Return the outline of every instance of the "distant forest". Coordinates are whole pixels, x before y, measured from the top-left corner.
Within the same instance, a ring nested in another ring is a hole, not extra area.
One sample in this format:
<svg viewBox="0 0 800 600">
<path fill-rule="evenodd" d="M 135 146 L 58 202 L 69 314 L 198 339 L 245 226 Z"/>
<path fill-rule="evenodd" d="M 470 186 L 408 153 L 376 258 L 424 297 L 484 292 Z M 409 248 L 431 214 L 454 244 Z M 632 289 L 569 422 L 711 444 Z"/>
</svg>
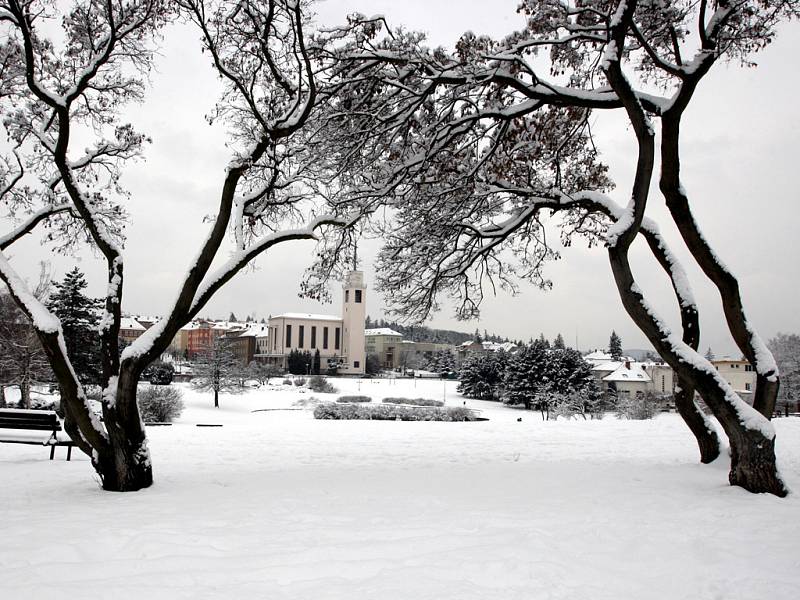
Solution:
<svg viewBox="0 0 800 600">
<path fill-rule="evenodd" d="M 472 333 L 451 330 L 435 329 L 420 325 L 406 325 L 382 319 L 374 320 L 367 316 L 365 322 L 365 329 L 380 328 L 389 328 L 403 335 L 404 339 L 417 342 L 429 342 L 446 343 L 456 345 L 480 338 L 481 341 L 490 341 L 500 343 L 509 341 L 509 339 L 493 334 L 489 334 L 485 329 L 482 333 L 477 329 Z"/>
</svg>

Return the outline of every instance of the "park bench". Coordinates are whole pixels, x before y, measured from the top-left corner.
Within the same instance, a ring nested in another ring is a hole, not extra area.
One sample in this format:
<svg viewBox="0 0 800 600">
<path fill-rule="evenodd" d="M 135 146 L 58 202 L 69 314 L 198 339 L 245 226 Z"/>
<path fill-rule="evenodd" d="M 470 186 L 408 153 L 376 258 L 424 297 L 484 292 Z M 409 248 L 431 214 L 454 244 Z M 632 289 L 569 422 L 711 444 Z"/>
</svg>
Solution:
<svg viewBox="0 0 800 600">
<path fill-rule="evenodd" d="M 54 460 L 55 446 L 67 446 L 67 461 L 71 460 L 71 452 L 74 442 L 68 438 L 59 440 L 57 434 L 63 430 L 60 419 L 56 413 L 51 411 L 16 409 L 0 409 L 0 429 L 28 430 L 33 431 L 51 431 L 50 437 L 44 440 L 33 438 L 6 439 L 0 436 L 0 443 L 13 443 L 50 446 L 50 460 Z"/>
</svg>

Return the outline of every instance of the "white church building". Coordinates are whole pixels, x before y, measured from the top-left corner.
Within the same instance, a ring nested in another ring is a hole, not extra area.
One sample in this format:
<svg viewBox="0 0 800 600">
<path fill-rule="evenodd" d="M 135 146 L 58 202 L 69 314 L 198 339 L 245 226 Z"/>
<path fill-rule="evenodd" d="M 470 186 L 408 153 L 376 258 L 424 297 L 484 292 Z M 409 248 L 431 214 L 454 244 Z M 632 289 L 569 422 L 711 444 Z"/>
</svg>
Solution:
<svg viewBox="0 0 800 600">
<path fill-rule="evenodd" d="M 331 364 L 339 364 L 338 372 L 342 374 L 363 374 L 365 370 L 365 342 L 366 288 L 362 271 L 351 271 L 346 277 L 343 288 L 342 316 L 301 313 L 286 313 L 270 317 L 268 323 L 268 339 L 266 351 L 262 351 L 254 357 L 258 360 L 286 368 L 289 353 L 293 350 L 303 352 L 308 351 L 313 355 L 318 350 L 320 354 L 320 366 L 324 370 Z"/>
</svg>

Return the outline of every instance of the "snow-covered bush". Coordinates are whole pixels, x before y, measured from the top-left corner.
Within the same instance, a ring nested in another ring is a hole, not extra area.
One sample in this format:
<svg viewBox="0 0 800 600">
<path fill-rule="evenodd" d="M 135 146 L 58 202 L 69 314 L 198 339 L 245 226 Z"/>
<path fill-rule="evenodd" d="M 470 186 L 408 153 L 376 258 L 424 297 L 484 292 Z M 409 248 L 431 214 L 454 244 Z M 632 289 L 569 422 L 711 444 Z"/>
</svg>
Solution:
<svg viewBox="0 0 800 600">
<path fill-rule="evenodd" d="M 341 396 L 335 401 L 338 403 L 367 403 L 371 402 L 371 398 L 367 396 L 361 395 L 344 395 L 346 396 Z"/>
<path fill-rule="evenodd" d="M 283 385 L 289 385 L 289 386 L 293 385 L 292 379 L 288 378 L 284 378 L 282 382 Z"/>
<path fill-rule="evenodd" d="M 325 377 L 318 375 L 311 376 L 308 381 L 308 387 L 313 391 L 319 393 L 336 393 L 338 392 L 337 388 L 330 383 Z"/>
<path fill-rule="evenodd" d="M 152 422 L 170 422 L 179 417 L 184 408 L 181 389 L 174 387 L 151 386 L 139 389 L 137 396 L 137 401 L 142 419 L 145 423 Z"/>
<path fill-rule="evenodd" d="M 294 378 L 294 385 L 298 387 L 305 385 L 307 381 L 305 377 Z"/>
<path fill-rule="evenodd" d="M 413 421 L 442 421 L 449 422 L 478 420 L 475 412 L 463 407 L 416 407 L 387 404 L 353 404 L 325 403 L 317 406 L 314 411 L 314 418 L 319 419 L 344 420 L 390 420 Z"/>
<path fill-rule="evenodd" d="M 441 407 L 444 405 L 444 401 L 421 398 L 414 398 L 388 397 L 382 400 L 383 403 L 390 404 L 402 404 L 420 406 Z"/>
<path fill-rule="evenodd" d="M 659 412 L 663 402 L 651 392 L 644 394 L 638 393 L 633 396 L 625 394 L 620 394 L 616 405 L 617 417 L 632 420 L 643 420 L 652 419 Z"/>
</svg>

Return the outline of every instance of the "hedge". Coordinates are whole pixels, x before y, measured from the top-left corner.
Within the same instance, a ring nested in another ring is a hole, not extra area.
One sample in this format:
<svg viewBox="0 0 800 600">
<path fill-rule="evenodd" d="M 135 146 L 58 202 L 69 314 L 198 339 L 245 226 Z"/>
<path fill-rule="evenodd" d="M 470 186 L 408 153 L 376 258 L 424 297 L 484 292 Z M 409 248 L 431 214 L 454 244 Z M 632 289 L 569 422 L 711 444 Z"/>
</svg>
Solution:
<svg viewBox="0 0 800 600">
<path fill-rule="evenodd" d="M 319 419 L 346 420 L 390 420 L 413 421 L 445 421 L 449 422 L 462 421 L 475 421 L 479 419 L 474 411 L 461 407 L 416 407 L 387 404 L 378 405 L 325 403 L 317 406 L 314 411 L 314 418 Z"/>
</svg>

